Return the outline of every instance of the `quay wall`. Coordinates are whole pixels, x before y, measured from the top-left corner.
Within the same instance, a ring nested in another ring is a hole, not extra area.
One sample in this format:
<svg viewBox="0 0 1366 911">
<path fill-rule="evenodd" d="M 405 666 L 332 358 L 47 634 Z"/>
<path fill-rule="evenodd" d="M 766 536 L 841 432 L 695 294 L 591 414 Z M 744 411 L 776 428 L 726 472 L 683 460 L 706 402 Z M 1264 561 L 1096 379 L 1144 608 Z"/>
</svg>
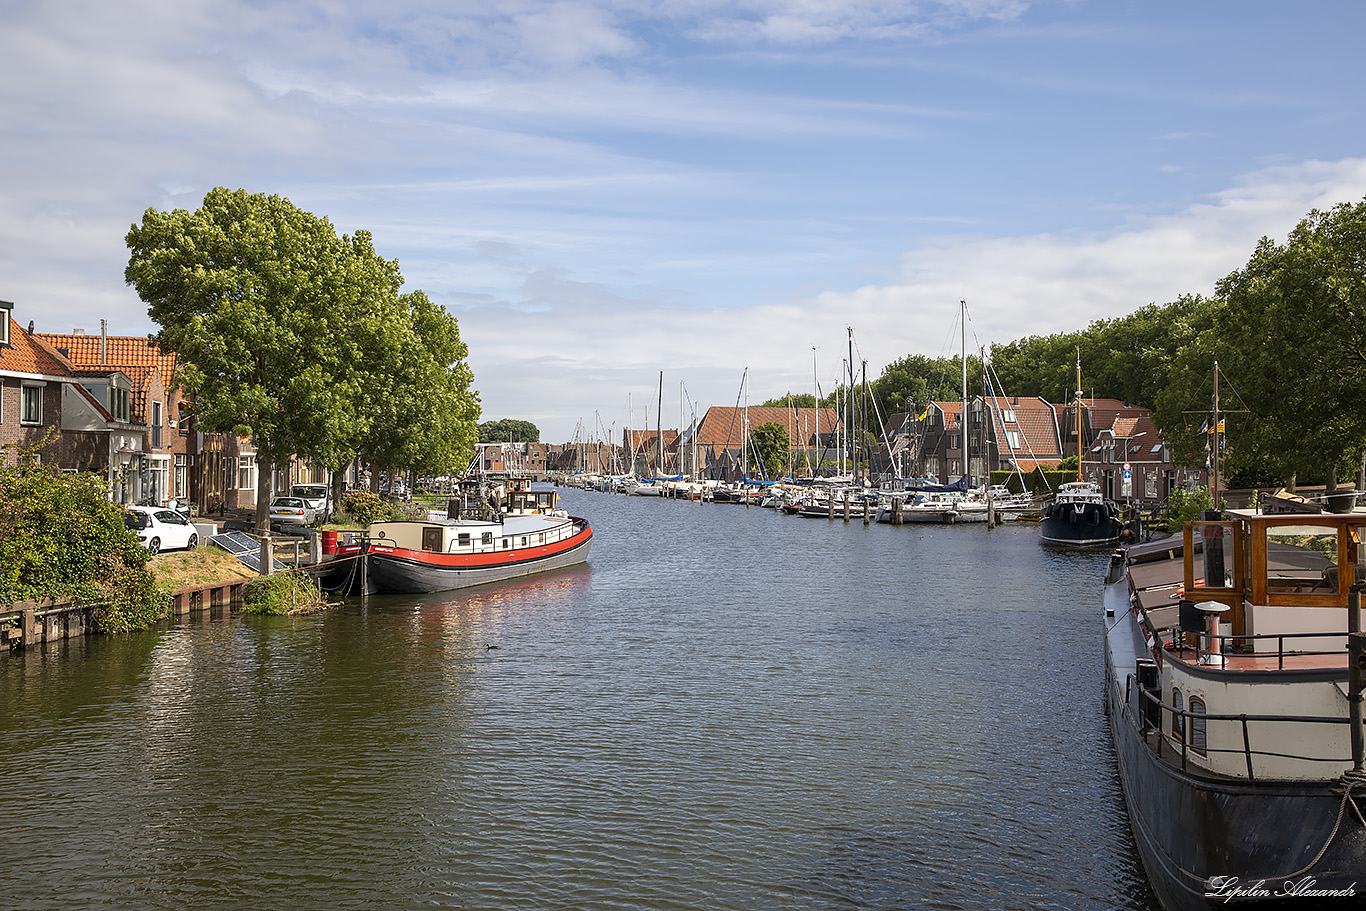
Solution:
<svg viewBox="0 0 1366 911">
<path fill-rule="evenodd" d="M 96 633 L 93 615 L 99 604 L 80 604 L 52 599 L 17 602 L 7 609 L 0 610 L 0 639 L 9 650 L 32 647 L 47 643 Z M 219 583 L 182 589 L 171 593 L 169 616 L 173 618 L 187 616 L 193 612 L 226 611 L 235 603 L 240 603 L 245 579 L 230 583 Z"/>
</svg>

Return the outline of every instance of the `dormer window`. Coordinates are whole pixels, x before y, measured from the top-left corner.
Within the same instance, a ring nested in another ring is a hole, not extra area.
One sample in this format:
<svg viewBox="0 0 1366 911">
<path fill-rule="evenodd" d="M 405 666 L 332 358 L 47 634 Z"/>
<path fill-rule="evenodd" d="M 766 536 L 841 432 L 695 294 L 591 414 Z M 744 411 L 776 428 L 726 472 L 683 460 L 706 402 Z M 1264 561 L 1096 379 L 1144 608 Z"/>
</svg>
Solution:
<svg viewBox="0 0 1366 911">
<path fill-rule="evenodd" d="M 109 409 L 114 421 L 128 422 L 130 418 L 130 391 L 111 383 L 109 390 Z"/>
<path fill-rule="evenodd" d="M 0 301 L 0 345 L 11 345 L 10 328 L 10 319 L 13 303 L 6 301 Z"/>
<path fill-rule="evenodd" d="M 1014 409 L 1002 409 L 1001 414 L 1002 422 L 1008 424 L 1017 423 L 1016 417 L 1016 413 Z"/>
</svg>

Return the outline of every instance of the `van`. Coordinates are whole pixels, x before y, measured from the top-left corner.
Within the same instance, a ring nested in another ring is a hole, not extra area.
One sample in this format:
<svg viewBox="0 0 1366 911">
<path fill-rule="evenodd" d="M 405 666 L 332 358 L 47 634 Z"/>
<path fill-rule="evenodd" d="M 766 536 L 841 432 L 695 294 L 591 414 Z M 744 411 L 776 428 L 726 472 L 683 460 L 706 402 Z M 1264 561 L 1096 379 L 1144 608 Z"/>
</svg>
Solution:
<svg viewBox="0 0 1366 911">
<path fill-rule="evenodd" d="M 332 513 L 332 506 L 329 486 L 325 484 L 298 484 L 291 487 L 289 496 L 303 500 L 306 506 L 320 518 L 325 519 Z"/>
</svg>

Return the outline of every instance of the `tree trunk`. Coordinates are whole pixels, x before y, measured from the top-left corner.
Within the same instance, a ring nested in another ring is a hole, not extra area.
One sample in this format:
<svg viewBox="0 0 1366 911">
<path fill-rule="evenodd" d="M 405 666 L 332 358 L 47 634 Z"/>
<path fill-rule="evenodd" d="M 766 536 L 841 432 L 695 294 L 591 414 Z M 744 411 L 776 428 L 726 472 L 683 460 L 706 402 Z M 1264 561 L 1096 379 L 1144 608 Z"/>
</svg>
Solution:
<svg viewBox="0 0 1366 911">
<path fill-rule="evenodd" d="M 273 460 L 264 452 L 258 449 L 256 460 L 257 474 L 255 517 L 254 522 L 257 533 L 262 535 L 269 534 L 269 505 L 272 498 L 272 486 Z"/>
<path fill-rule="evenodd" d="M 1337 487 L 1337 471 L 1336 466 L 1332 468 L 1330 468 L 1325 492 L 1325 496 L 1333 495 Z"/>
</svg>

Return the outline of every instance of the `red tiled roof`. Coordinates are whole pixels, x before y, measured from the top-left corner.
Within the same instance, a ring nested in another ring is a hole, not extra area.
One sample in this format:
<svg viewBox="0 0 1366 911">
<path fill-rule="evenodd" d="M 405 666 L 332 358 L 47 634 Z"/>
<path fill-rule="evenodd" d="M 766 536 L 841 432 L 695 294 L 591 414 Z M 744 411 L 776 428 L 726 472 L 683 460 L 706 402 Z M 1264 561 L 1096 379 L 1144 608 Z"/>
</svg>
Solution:
<svg viewBox="0 0 1366 911">
<path fill-rule="evenodd" d="M 989 405 L 995 426 L 995 435 L 1003 458 L 1013 456 L 1018 460 L 1024 459 L 1055 462 L 1061 459 L 1061 446 L 1052 406 L 1040 397 L 984 397 L 984 401 Z M 1021 436 L 1020 445 L 1011 452 L 1007 446 L 1005 430 L 1018 430 Z M 1004 422 L 1001 415 L 1005 411 L 1013 411 L 1016 419 L 1013 424 Z"/>
<path fill-rule="evenodd" d="M 13 317 L 9 317 L 10 346 L 0 346 L 0 370 L 55 376 L 69 376 L 72 371 L 72 364 L 48 346 L 22 329 Z"/>
<path fill-rule="evenodd" d="M 45 333 L 34 334 L 61 353 L 78 369 L 106 368 L 123 370 L 133 381 L 145 387 L 150 369 L 160 371 L 163 384 L 167 390 L 171 390 L 176 359 L 175 353 L 162 353 L 148 337 L 105 336 L 81 334 L 62 335 Z"/>
<path fill-rule="evenodd" d="M 839 419 L 836 410 L 827 408 L 790 408 L 779 406 L 752 406 L 747 409 L 750 430 L 766 423 L 775 423 L 785 428 L 793 446 L 803 446 L 816 434 L 827 435 L 835 432 Z M 712 406 L 707 411 L 698 429 L 698 441 L 700 445 L 739 448 L 743 440 L 746 408 L 741 407 Z"/>
</svg>

